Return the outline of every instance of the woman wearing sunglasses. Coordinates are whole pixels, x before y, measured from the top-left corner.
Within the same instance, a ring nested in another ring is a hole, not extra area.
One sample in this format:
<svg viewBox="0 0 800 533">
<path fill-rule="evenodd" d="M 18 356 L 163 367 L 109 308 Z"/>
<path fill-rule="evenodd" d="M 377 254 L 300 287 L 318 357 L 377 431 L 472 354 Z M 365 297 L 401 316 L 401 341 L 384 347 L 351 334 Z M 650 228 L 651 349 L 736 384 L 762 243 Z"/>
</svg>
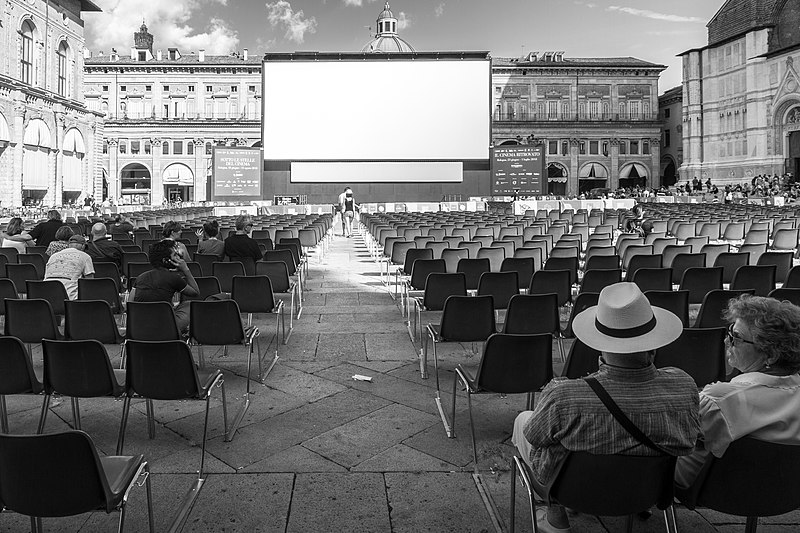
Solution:
<svg viewBox="0 0 800 533">
<path fill-rule="evenodd" d="M 730 301 L 725 316 L 730 323 L 726 340 L 727 363 L 741 373 L 727 382 L 718 382 L 707 385 L 700 393 L 701 436 L 694 453 L 688 456 L 679 457 L 676 468 L 676 484 L 681 487 L 690 487 L 709 454 L 721 458 L 731 442 L 745 436 L 776 443 L 800 445 L 800 334 L 800 307 L 771 298 L 744 295 Z"/>
</svg>

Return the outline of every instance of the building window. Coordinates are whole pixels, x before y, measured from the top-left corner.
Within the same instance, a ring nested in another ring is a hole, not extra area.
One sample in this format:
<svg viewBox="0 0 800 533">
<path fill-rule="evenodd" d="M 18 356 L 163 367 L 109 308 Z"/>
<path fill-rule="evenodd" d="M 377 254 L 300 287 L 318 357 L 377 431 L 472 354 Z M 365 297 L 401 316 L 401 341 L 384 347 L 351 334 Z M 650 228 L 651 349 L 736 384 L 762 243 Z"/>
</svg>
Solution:
<svg viewBox="0 0 800 533">
<path fill-rule="evenodd" d="M 671 143 L 671 138 L 670 131 L 669 129 L 665 129 L 663 133 L 664 133 L 663 137 L 664 141 L 664 145 L 666 148 L 670 147 Z"/>
<path fill-rule="evenodd" d="M 230 91 L 233 93 L 236 93 L 238 90 L 238 86 L 233 85 L 233 86 L 230 87 Z"/>
<path fill-rule="evenodd" d="M 146 85 L 145 88 L 145 92 L 151 92 L 152 90 L 152 86 L 150 85 Z"/>
<path fill-rule="evenodd" d="M 162 142 L 162 154 L 165 155 L 169 155 L 169 141 L 165 140 L 163 141 Z"/>
<path fill-rule="evenodd" d="M 22 25 L 21 35 L 22 39 L 21 68 L 20 78 L 23 83 L 29 84 L 33 84 L 33 39 L 34 27 L 30 21 L 25 21 Z"/>
<path fill-rule="evenodd" d="M 590 155 L 598 155 L 599 153 L 599 141 L 590 141 L 589 144 L 589 151 Z"/>
<path fill-rule="evenodd" d="M 186 151 L 187 155 L 193 155 L 194 153 L 194 145 L 193 141 L 189 141 L 187 142 Z"/>
<path fill-rule="evenodd" d="M 570 113 L 570 109 L 569 104 L 568 102 L 563 102 L 561 105 L 561 114 L 562 118 L 564 118 L 568 117 Z"/>
<path fill-rule="evenodd" d="M 586 153 L 586 142 L 584 141 L 580 141 L 579 146 L 579 154 L 581 155 L 585 155 Z"/>
<path fill-rule="evenodd" d="M 59 45 L 57 53 L 58 65 L 58 94 L 62 96 L 68 96 L 67 77 L 67 60 L 68 48 L 66 42 L 62 41 Z"/>
<path fill-rule="evenodd" d="M 255 93 L 256 91 L 256 87 L 255 85 L 252 85 L 248 86 L 248 91 L 251 93 Z"/>
<path fill-rule="evenodd" d="M 146 51 L 138 51 L 138 60 L 141 61 L 146 61 L 147 57 Z"/>
<path fill-rule="evenodd" d="M 103 143 L 102 148 L 102 152 L 103 154 L 107 154 L 108 152 L 108 147 L 109 145 L 107 140 L 104 140 Z"/>
<path fill-rule="evenodd" d="M 149 140 L 145 140 L 144 143 L 144 153 L 147 154 L 151 154 L 151 143 Z"/>
<path fill-rule="evenodd" d="M 630 155 L 638 155 L 639 153 L 639 141 L 630 141 Z"/>
<path fill-rule="evenodd" d="M 102 92 L 108 92 L 109 88 L 109 86 L 107 85 L 103 85 L 102 88 Z"/>
<path fill-rule="evenodd" d="M 558 141 L 554 140 L 550 140 L 552 141 L 548 141 L 548 154 L 551 155 L 557 155 L 558 153 Z"/>
<path fill-rule="evenodd" d="M 169 92 L 170 90 L 170 86 L 168 85 L 163 85 L 163 92 Z"/>
<path fill-rule="evenodd" d="M 210 142 L 206 142 L 205 147 L 205 151 L 206 155 L 211 155 L 212 153 L 212 143 Z"/>
<path fill-rule="evenodd" d="M 650 145 L 649 141 L 643 139 L 642 144 L 642 154 L 645 155 L 650 155 Z"/>
<path fill-rule="evenodd" d="M 120 140 L 119 143 L 118 148 L 118 152 L 121 154 L 126 154 L 127 152 L 127 142 L 124 140 Z"/>
<path fill-rule="evenodd" d="M 630 110 L 630 118 L 633 119 L 639 119 L 640 117 L 640 102 L 638 101 L 631 101 L 629 106 Z"/>
<path fill-rule="evenodd" d="M 120 85 L 119 90 L 120 88 L 120 92 L 126 92 L 127 88 L 126 85 Z"/>
<path fill-rule="evenodd" d="M 664 111 L 664 118 L 670 118 L 670 108 L 666 108 Z"/>
<path fill-rule="evenodd" d="M 188 92 L 193 93 L 195 90 L 195 86 L 193 85 L 189 85 L 188 88 Z"/>
<path fill-rule="evenodd" d="M 608 152 L 608 143 L 607 141 L 603 141 L 602 146 L 602 151 L 603 155 L 607 157 L 609 155 Z"/>
<path fill-rule="evenodd" d="M 554 100 L 548 100 L 547 105 L 547 109 L 548 119 L 554 119 L 558 118 L 558 102 Z"/>
<path fill-rule="evenodd" d="M 173 144 L 173 154 L 176 155 L 182 155 L 183 153 L 183 142 L 181 141 L 174 141 Z"/>
<path fill-rule="evenodd" d="M 569 145 L 568 141 L 565 140 L 561 142 L 561 155 L 566 157 L 569 153 Z"/>
<path fill-rule="evenodd" d="M 140 150 L 140 141 L 136 140 L 131 140 L 131 154 L 139 154 Z"/>
<path fill-rule="evenodd" d="M 619 154 L 622 155 L 627 155 L 627 141 L 623 140 L 622 139 L 619 143 Z"/>
<path fill-rule="evenodd" d="M 212 93 L 213 91 L 213 86 L 209 85 L 207 85 L 206 88 L 206 92 L 208 93 Z"/>
<path fill-rule="evenodd" d="M 169 104 L 163 104 L 163 118 L 169 118 Z"/>
<path fill-rule="evenodd" d="M 599 117 L 600 109 L 600 105 L 599 101 L 595 100 L 589 100 L 589 114 L 590 118 L 595 119 Z"/>
</svg>

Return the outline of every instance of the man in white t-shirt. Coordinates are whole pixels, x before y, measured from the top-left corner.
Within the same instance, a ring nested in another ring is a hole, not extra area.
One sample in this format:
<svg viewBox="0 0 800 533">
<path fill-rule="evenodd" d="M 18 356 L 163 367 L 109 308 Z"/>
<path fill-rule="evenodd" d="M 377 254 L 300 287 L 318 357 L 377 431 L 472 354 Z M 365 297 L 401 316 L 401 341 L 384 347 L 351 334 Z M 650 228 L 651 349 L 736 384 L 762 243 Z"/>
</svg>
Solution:
<svg viewBox="0 0 800 533">
<path fill-rule="evenodd" d="M 81 235 L 73 235 L 68 242 L 68 247 L 53 254 L 46 264 L 44 280 L 52 279 L 60 281 L 65 287 L 69 299 L 74 300 L 78 298 L 78 279 L 82 277 L 94 277 L 94 271 L 92 259 L 87 253 L 83 251 L 86 245 L 86 239 Z"/>
</svg>

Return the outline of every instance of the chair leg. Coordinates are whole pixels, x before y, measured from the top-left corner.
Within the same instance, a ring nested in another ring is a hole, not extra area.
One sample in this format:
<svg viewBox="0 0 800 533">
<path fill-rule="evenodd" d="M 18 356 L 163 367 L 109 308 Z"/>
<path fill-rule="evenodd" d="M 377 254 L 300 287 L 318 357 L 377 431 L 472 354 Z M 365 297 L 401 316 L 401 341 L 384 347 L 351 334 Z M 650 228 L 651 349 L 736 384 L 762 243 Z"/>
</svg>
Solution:
<svg viewBox="0 0 800 533">
<path fill-rule="evenodd" d="M 155 439 L 155 430 L 154 411 L 153 404 L 152 400 L 148 398 L 146 401 L 146 408 L 148 423 L 148 435 L 150 439 Z"/>
<path fill-rule="evenodd" d="M 456 403 L 457 387 L 460 375 L 457 369 L 454 378 L 452 390 L 451 413 L 451 417 L 450 430 L 447 434 L 449 438 L 455 438 L 455 427 L 456 407 Z"/>
<path fill-rule="evenodd" d="M 124 444 L 124 439 L 127 423 L 129 413 L 130 403 L 130 397 L 126 395 L 123 402 L 123 411 L 121 419 L 120 428 L 119 432 L 117 445 L 115 453 L 117 455 L 122 455 Z"/>
<path fill-rule="evenodd" d="M 31 525 L 31 532 L 34 533 L 43 533 L 42 521 L 40 517 L 30 517 Z"/>
<path fill-rule="evenodd" d="M 0 430 L 4 433 L 9 433 L 9 426 L 7 408 L 6 402 L 5 395 L 0 395 Z"/>
<path fill-rule="evenodd" d="M 206 446 L 207 432 L 207 426 L 209 413 L 210 403 L 210 394 L 206 394 L 206 404 L 204 420 L 203 436 L 202 437 L 201 452 L 200 469 L 198 473 L 198 479 L 204 479 L 205 450 Z"/>
<path fill-rule="evenodd" d="M 516 477 L 515 473 L 518 473 L 523 485 L 527 491 L 533 532 L 538 533 L 538 527 L 536 521 L 536 511 L 534 494 L 528 468 L 521 458 L 515 455 L 513 458 L 513 470 L 512 475 L 514 478 L 512 481 L 512 488 L 516 483 Z M 513 533 L 513 527 L 515 514 L 514 511 L 515 506 L 514 491 L 512 491 L 512 500 L 510 504 L 511 513 L 510 520 L 512 527 L 510 531 Z"/>
<path fill-rule="evenodd" d="M 479 473 L 477 451 L 475 435 L 474 426 L 475 428 L 474 421 L 471 406 L 471 396 L 469 386 L 467 386 L 466 391 L 468 407 L 469 419 L 470 423 L 471 437 L 473 451 L 474 465 L 474 470 L 476 474 Z"/>
<path fill-rule="evenodd" d="M 759 517 L 755 516 L 748 516 L 746 522 L 745 533 L 756 533 L 757 530 Z"/>
<path fill-rule="evenodd" d="M 423 345 L 422 349 L 420 353 L 420 373 L 422 379 L 428 379 L 427 368 L 427 362 L 428 340 L 427 335 L 424 339 L 420 339 L 423 341 Z"/>
<path fill-rule="evenodd" d="M 632 515 L 627 515 L 626 518 L 625 525 L 625 529 L 626 533 L 632 533 L 633 531 L 633 520 L 634 516 Z"/>
<path fill-rule="evenodd" d="M 75 430 L 81 430 L 81 420 L 80 413 L 79 402 L 78 398 L 71 397 L 71 403 L 73 419 L 73 425 Z"/>
<path fill-rule="evenodd" d="M 145 462 L 144 468 L 146 477 L 145 481 L 146 495 L 148 510 L 148 517 L 149 533 L 155 533 L 153 513 L 152 498 L 152 491 L 150 478 L 149 473 L 149 465 Z"/>
<path fill-rule="evenodd" d="M 48 410 L 51 397 L 51 395 L 45 394 L 41 410 L 39 424 L 37 430 L 37 434 L 42 434 L 44 430 Z"/>
<path fill-rule="evenodd" d="M 667 533 L 677 533 L 677 529 L 675 513 L 673 504 L 664 510 L 664 515 Z"/>
<path fill-rule="evenodd" d="M 562 364 L 564 361 L 565 363 L 565 358 L 564 341 L 563 336 L 559 334 L 557 338 L 558 340 L 559 350 Z"/>
</svg>

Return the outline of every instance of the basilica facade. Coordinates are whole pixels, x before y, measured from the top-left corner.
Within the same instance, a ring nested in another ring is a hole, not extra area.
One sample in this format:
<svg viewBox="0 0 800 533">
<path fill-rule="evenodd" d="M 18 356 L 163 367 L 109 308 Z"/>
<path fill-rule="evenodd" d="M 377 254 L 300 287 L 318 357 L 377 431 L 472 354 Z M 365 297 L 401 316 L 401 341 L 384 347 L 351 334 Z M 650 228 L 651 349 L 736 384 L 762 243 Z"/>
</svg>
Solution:
<svg viewBox="0 0 800 533">
<path fill-rule="evenodd" d="M 84 197 L 101 194 L 101 163 L 98 156 L 104 134 L 102 114 L 87 109 L 83 101 L 83 54 L 84 44 L 82 12 L 101 10 L 89 0 L 72 1 L 46 0 L 7 0 L 0 14 L 0 97 L 0 207 L 15 207 L 26 205 L 62 205 L 78 202 Z"/>
<path fill-rule="evenodd" d="M 800 0 L 727 0 L 708 24 L 708 44 L 704 47 L 683 52 L 683 95 L 682 102 L 683 144 L 683 163 L 679 169 L 681 181 L 697 177 L 705 181 L 709 178 L 715 183 L 745 183 L 760 175 L 780 175 L 788 171 L 797 177 L 800 167 Z"/>
</svg>

